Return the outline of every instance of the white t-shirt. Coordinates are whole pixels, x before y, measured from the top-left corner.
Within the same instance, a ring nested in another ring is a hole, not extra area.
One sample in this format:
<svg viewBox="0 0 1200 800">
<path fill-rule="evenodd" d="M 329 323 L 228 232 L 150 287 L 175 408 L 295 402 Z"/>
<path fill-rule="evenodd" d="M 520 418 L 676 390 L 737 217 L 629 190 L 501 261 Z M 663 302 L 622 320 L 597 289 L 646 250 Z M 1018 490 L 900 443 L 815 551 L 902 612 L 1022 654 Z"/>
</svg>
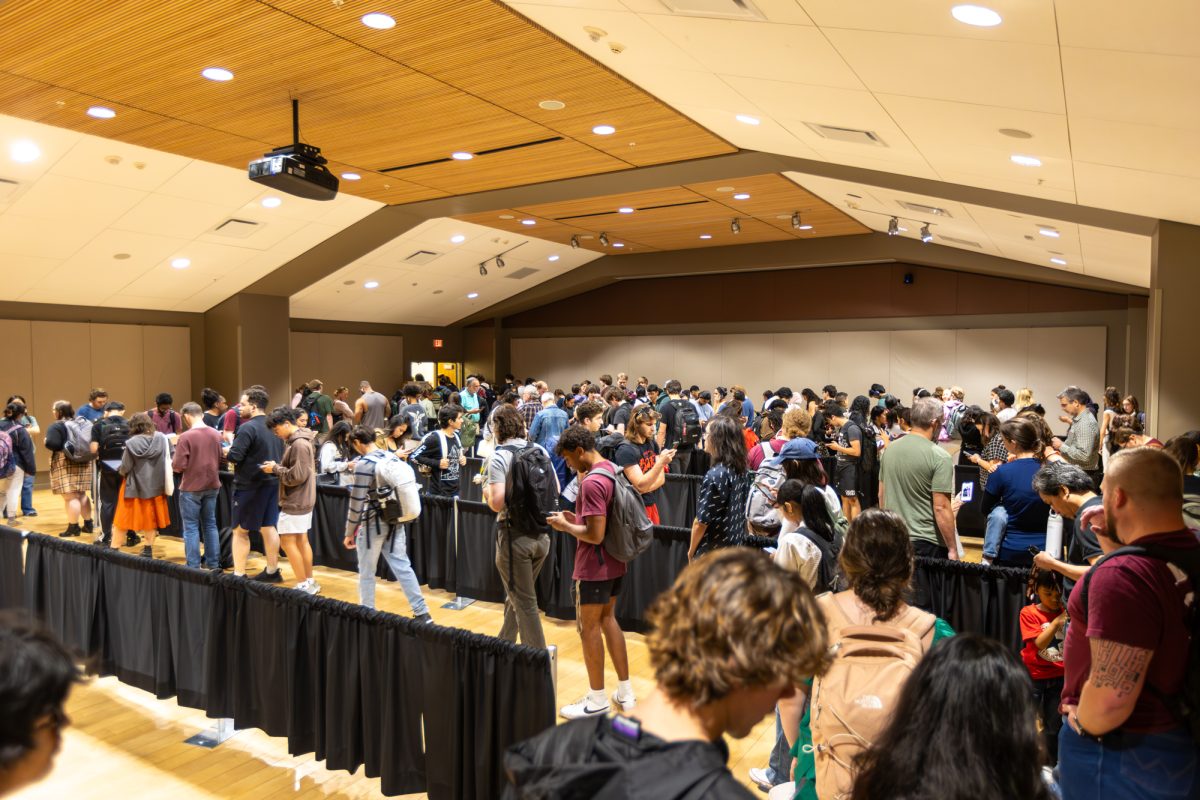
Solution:
<svg viewBox="0 0 1200 800">
<path fill-rule="evenodd" d="M 815 587 L 818 578 L 821 559 L 821 553 L 818 547 L 807 537 L 797 532 L 797 528 L 787 520 L 783 520 L 783 527 L 778 535 L 777 546 L 773 559 L 776 564 L 790 571 L 798 573 L 804 582 L 811 588 Z"/>
</svg>

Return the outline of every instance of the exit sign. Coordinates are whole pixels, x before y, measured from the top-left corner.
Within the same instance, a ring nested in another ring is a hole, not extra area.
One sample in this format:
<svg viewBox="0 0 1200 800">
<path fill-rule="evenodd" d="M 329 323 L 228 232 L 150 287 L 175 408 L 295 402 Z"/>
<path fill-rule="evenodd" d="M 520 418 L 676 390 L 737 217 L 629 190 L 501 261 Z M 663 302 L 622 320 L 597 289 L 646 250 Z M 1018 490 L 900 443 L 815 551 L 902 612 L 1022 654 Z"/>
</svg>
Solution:
<svg viewBox="0 0 1200 800">
<path fill-rule="evenodd" d="M 436 349 L 441 349 L 443 346 L 443 339 L 433 339 L 433 347 Z"/>
</svg>

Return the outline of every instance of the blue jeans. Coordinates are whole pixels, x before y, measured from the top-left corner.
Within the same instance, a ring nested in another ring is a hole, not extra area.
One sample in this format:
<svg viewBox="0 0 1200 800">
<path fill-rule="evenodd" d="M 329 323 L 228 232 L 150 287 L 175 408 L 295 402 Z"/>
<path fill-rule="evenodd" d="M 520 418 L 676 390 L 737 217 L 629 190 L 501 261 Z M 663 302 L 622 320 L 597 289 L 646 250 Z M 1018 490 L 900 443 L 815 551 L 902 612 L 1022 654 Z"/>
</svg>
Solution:
<svg viewBox="0 0 1200 800">
<path fill-rule="evenodd" d="M 1200 792 L 1200 771 L 1196 745 L 1184 729 L 1158 734 L 1132 735 L 1135 740 L 1123 749 L 1113 749 L 1079 736 L 1065 720 L 1059 735 L 1059 774 L 1063 800 L 1094 800 L 1098 798 L 1120 798 L 1124 800 L 1167 800 L 1171 798 L 1196 798 Z"/>
<path fill-rule="evenodd" d="M 989 514 L 986 521 L 985 535 L 982 551 L 984 557 L 994 560 L 998 557 L 1006 530 L 1008 519 L 1007 511 L 1003 505 L 997 505 Z"/>
<path fill-rule="evenodd" d="M 182 520 L 186 562 L 188 567 L 197 568 L 201 567 L 200 543 L 202 527 L 203 534 L 205 566 L 211 569 L 220 568 L 220 545 L 216 517 L 216 505 L 219 489 L 211 489 L 198 492 L 180 491 L 179 507 Z"/>
<path fill-rule="evenodd" d="M 375 608 L 376 571 L 380 555 L 384 557 L 409 601 L 414 615 L 419 616 L 429 612 L 420 588 L 420 584 L 413 570 L 407 554 L 405 527 L 397 524 L 393 533 L 389 534 L 387 525 L 380 525 L 380 532 L 376 532 L 373 521 L 367 520 L 359 529 L 356 539 L 356 549 L 358 561 L 359 594 L 361 604 L 370 608 Z M 368 546 L 366 532 L 367 524 L 371 526 Z"/>
<path fill-rule="evenodd" d="M 25 474 L 23 481 L 22 491 L 20 497 L 23 516 L 36 512 L 33 505 L 33 489 L 35 476 L 31 474 Z"/>
<path fill-rule="evenodd" d="M 771 753 L 766 774 L 772 786 L 787 782 L 792 779 L 788 769 L 788 764 L 791 759 L 790 750 L 782 726 L 780 713 L 776 708 L 775 715 L 775 731 L 776 741 Z"/>
</svg>

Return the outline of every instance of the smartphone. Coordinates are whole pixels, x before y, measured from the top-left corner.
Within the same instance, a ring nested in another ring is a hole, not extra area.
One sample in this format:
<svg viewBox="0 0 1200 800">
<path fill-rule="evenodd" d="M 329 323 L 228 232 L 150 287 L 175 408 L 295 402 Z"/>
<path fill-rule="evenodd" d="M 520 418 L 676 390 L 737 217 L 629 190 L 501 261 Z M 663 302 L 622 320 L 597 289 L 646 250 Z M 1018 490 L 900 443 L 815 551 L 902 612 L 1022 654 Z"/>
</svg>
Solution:
<svg viewBox="0 0 1200 800">
<path fill-rule="evenodd" d="M 1028 551 L 1031 556 L 1035 556 L 1041 552 L 1041 549 L 1034 545 L 1032 545 L 1027 548 L 1027 553 Z"/>
<path fill-rule="evenodd" d="M 963 481 L 961 488 L 961 496 L 964 503 L 970 503 L 973 499 L 973 490 L 974 486 L 973 482 L 967 481 Z"/>
</svg>

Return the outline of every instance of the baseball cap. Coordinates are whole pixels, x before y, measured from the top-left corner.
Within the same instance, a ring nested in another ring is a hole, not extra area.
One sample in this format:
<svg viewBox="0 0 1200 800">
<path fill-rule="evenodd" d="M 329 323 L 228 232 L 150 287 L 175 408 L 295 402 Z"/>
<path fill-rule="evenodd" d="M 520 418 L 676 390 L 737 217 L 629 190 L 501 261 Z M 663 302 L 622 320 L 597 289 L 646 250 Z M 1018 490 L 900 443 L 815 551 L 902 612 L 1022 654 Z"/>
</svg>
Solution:
<svg viewBox="0 0 1200 800">
<path fill-rule="evenodd" d="M 818 460 L 819 456 L 815 442 L 807 438 L 800 437 L 787 441 L 777 456 L 766 463 L 772 466 L 777 466 L 787 460 Z"/>
</svg>

